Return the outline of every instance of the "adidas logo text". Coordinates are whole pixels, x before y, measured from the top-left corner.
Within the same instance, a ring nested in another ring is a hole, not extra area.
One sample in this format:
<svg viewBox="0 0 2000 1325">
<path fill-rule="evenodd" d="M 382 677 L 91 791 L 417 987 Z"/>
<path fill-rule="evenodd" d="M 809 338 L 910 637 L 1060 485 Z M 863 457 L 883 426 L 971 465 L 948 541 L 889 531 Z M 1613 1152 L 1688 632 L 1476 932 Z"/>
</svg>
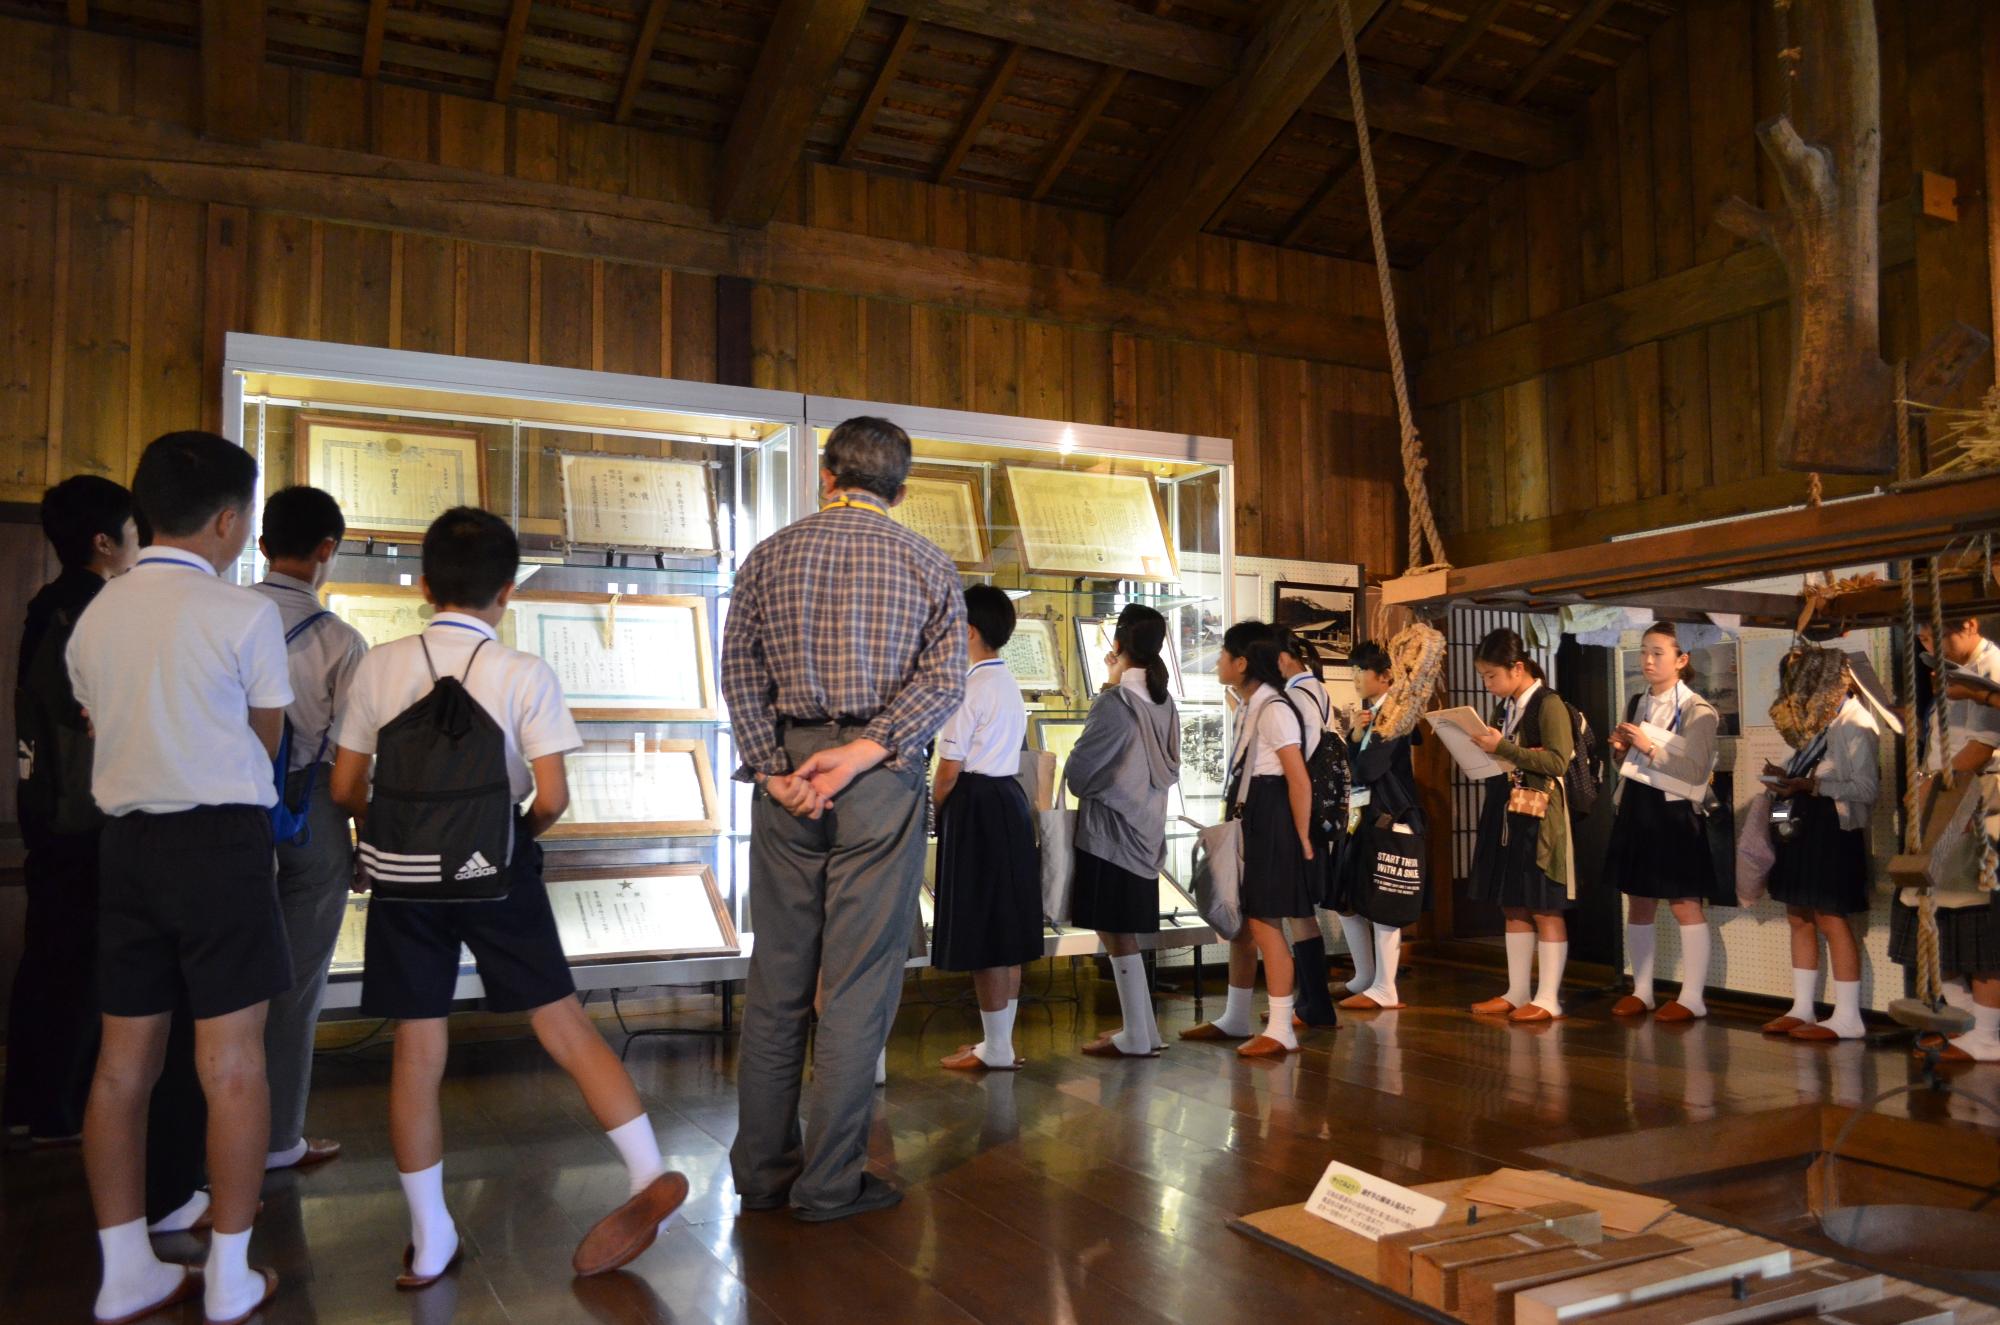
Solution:
<svg viewBox="0 0 2000 1325">
<path fill-rule="evenodd" d="M 497 867 L 488 862 L 481 852 L 475 851 L 460 868 L 454 877 L 459 881 L 494 875 L 498 872 Z"/>
</svg>

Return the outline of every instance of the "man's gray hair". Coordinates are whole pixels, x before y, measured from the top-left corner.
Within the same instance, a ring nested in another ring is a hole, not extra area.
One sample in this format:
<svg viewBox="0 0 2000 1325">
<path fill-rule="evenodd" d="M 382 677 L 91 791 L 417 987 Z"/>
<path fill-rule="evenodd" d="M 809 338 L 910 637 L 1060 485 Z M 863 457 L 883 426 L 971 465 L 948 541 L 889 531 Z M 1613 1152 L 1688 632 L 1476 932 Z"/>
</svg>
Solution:
<svg viewBox="0 0 2000 1325">
<path fill-rule="evenodd" d="M 860 416 L 846 420 L 834 428 L 826 441 L 822 467 L 833 474 L 837 485 L 844 489 L 863 489 L 889 501 L 902 489 L 911 466 L 912 452 L 910 437 L 900 426 L 880 417 Z"/>
</svg>

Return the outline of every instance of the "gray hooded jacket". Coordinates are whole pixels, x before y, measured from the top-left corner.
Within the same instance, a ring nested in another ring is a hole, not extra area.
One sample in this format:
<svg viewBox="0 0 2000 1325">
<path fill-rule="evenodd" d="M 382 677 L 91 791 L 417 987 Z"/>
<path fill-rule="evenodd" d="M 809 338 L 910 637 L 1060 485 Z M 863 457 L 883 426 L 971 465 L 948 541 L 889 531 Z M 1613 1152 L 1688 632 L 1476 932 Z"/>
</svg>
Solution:
<svg viewBox="0 0 2000 1325">
<path fill-rule="evenodd" d="M 1098 695 L 1090 708 L 1084 731 L 1069 755 L 1064 780 L 1079 802 L 1075 839 L 1077 848 L 1126 871 L 1150 878 L 1156 876 L 1165 860 L 1165 826 L 1169 788 L 1177 781 L 1180 767 L 1180 732 L 1174 700 L 1154 703 L 1142 688 L 1121 685 Z"/>
</svg>

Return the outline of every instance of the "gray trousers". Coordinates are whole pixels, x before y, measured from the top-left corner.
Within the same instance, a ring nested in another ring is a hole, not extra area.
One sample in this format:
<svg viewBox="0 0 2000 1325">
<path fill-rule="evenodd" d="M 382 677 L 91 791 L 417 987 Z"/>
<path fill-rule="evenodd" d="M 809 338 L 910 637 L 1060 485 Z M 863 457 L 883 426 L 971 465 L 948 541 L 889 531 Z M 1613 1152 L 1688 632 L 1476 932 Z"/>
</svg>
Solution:
<svg viewBox="0 0 2000 1325">
<path fill-rule="evenodd" d="M 315 778 L 308 818 L 312 830 L 307 844 L 298 848 L 281 842 L 277 847 L 277 887 L 295 980 L 291 989 L 271 1000 L 267 1015 L 265 1046 L 271 1113 L 269 1148 L 274 1152 L 290 1148 L 302 1138 L 313 1063 L 314 1039 L 332 956 L 354 875 L 348 817 L 334 803 L 329 788 L 330 766 L 321 764 L 310 770 L 295 770 L 288 781 L 287 795 L 295 804 L 307 775 Z"/>
<path fill-rule="evenodd" d="M 737 1193 L 750 1202 L 789 1201 L 801 1209 L 831 1209 L 859 1196 L 874 1102 L 873 1066 L 888 1037 L 898 1004 L 921 883 L 924 844 L 921 770 L 878 767 L 855 779 L 819 821 L 800 819 L 761 794 L 753 809 L 750 878 L 754 945 L 747 984 L 738 1072 L 739 1128 L 730 1156 Z M 825 728 L 789 731 L 784 744 L 793 762 L 862 734 Z M 816 984 L 823 990 L 823 1005 L 813 1051 L 813 1076 L 802 1138 L 799 1108 Z"/>
</svg>

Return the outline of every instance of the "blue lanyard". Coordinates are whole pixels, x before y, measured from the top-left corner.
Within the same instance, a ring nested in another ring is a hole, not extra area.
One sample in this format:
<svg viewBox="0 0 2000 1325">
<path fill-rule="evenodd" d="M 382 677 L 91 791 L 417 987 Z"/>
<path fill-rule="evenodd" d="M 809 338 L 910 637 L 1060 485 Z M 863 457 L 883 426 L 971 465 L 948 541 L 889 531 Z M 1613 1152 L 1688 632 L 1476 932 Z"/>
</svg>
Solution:
<svg viewBox="0 0 2000 1325">
<path fill-rule="evenodd" d="M 996 658 L 982 661 L 973 665 L 968 671 L 968 676 L 973 672 L 987 668 L 1005 665 L 1004 659 Z"/>
<path fill-rule="evenodd" d="M 150 555 L 142 554 L 137 563 L 139 565 L 151 565 L 172 566 L 184 569 L 194 569 L 213 576 L 218 572 L 204 560 L 186 560 L 165 551 Z"/>
<path fill-rule="evenodd" d="M 433 620 L 427 628 L 451 628 L 469 631 L 489 639 L 494 638 L 480 627 L 461 622 L 438 620 Z"/>
</svg>

